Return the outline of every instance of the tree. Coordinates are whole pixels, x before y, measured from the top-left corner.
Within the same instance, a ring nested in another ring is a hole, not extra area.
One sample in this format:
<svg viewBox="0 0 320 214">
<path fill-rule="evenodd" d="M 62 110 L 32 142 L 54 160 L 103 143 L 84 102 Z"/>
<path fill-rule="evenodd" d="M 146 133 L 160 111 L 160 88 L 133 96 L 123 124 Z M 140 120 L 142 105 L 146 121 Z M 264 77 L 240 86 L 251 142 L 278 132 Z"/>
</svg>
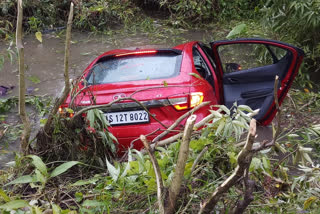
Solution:
<svg viewBox="0 0 320 214">
<path fill-rule="evenodd" d="M 18 53 L 18 59 L 19 81 L 19 114 L 24 126 L 24 129 L 21 137 L 20 152 L 24 154 L 25 156 L 28 152 L 28 144 L 30 136 L 31 130 L 29 119 L 26 113 L 25 104 L 25 87 L 24 56 L 24 49 L 22 39 L 22 25 L 23 15 L 22 0 L 18 0 L 18 5 L 17 3 L 18 11 L 17 19 L 16 34 L 16 45 Z"/>
</svg>

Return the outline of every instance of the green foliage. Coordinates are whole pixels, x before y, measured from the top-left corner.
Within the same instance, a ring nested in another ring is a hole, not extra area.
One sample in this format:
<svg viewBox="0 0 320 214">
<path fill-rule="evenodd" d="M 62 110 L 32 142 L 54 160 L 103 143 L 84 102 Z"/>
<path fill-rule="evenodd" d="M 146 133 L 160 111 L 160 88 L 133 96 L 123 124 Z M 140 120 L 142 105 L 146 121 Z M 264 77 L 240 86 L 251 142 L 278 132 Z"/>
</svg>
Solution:
<svg viewBox="0 0 320 214">
<path fill-rule="evenodd" d="M 0 50 L 0 72 L 2 71 L 5 60 L 10 60 L 8 61 L 12 64 L 14 61 L 14 60 L 16 53 L 13 49 L 12 46 L 13 42 L 9 43 L 8 48 L 4 49 L 5 50 Z M 0 35 L 1 33 L 1 26 L 0 28 Z M 1 34 L 0 37 L 1 39 Z"/>
<path fill-rule="evenodd" d="M 320 29 L 320 0 L 307 0 L 303 1 L 299 0 L 275 0 L 277 1 L 269 0 L 261 10 L 263 14 L 263 21 L 264 25 L 270 28 L 281 36 L 280 40 L 291 43 L 303 48 L 306 54 L 305 62 L 302 68 L 302 72 L 300 72 L 298 77 L 297 82 L 305 82 L 309 78 L 308 74 L 303 74 L 307 71 L 312 71 L 314 72 L 319 71 L 320 63 L 320 37 L 319 33 Z"/>
<path fill-rule="evenodd" d="M 305 157 L 307 145 L 314 145 L 319 142 L 320 134 L 320 126 L 316 125 L 307 129 L 303 128 L 294 132 L 286 132 L 281 135 L 281 144 L 288 152 L 285 159 L 275 160 L 276 152 L 272 149 L 267 149 L 255 155 L 250 166 L 250 179 L 255 180 L 257 188 L 264 190 L 255 192 L 255 200 L 248 209 L 248 213 L 290 213 L 307 211 L 311 213 L 317 213 L 320 202 L 320 179 L 319 165 L 312 165 L 308 162 L 298 161 L 299 167 L 290 172 L 292 160 L 299 153 Z M 222 105 L 215 111 L 210 112 L 216 117 L 202 131 L 201 135 L 191 141 L 189 154 L 184 175 L 184 186 L 177 204 L 179 210 L 188 207 L 197 211 L 199 207 L 199 201 L 207 197 L 234 169 L 236 165 L 237 155 L 240 149 L 235 144 L 248 126 L 249 112 L 253 113 L 251 109 L 246 106 L 235 106 L 231 110 Z M 92 175 L 83 179 L 77 178 L 64 185 L 64 192 L 70 191 L 78 205 L 76 213 L 132 212 L 147 209 L 151 212 L 157 212 L 156 199 L 156 184 L 154 171 L 149 156 L 135 150 L 129 150 L 127 160 L 121 162 L 105 159 L 106 173 Z M 79 162 L 73 161 L 64 163 L 56 167 L 49 167 L 36 156 L 28 156 L 34 167 L 33 171 L 8 183 L 11 184 L 29 184 L 43 191 L 50 192 L 50 185 L 54 177 L 60 175 Z M 165 187 L 169 187 L 176 165 L 180 143 L 179 140 L 165 148 L 157 148 L 155 154 L 158 161 Z M 0 206 L 0 210 L 15 210 L 24 213 L 25 208 L 34 210 L 46 208 L 46 203 L 41 203 L 40 207 L 33 205 L 27 201 L 21 201 L 21 197 L 11 193 L 10 189 L 5 189 L 0 195 L 7 200 Z M 237 192 L 233 187 L 228 194 L 224 196 L 224 204 L 218 204 L 217 210 L 223 210 L 224 206 L 233 207 Z M 56 204 L 42 196 L 42 202 L 49 202 L 51 208 L 62 213 L 67 213 L 71 210 L 64 208 L 64 203 Z M 99 111 L 87 113 L 88 123 L 94 127 L 97 122 Z M 193 164 L 201 152 L 208 146 L 208 150 L 191 172 Z M 309 156 L 311 160 L 315 155 Z M 15 201 L 11 204 L 8 200 Z"/>
<path fill-rule="evenodd" d="M 217 0 L 212 1 L 204 0 L 198 0 L 176 1 L 171 1 L 161 0 L 159 3 L 161 7 L 169 11 L 172 19 L 171 24 L 175 26 L 189 26 L 189 22 L 190 23 L 201 26 L 211 21 L 229 21 L 233 19 L 247 19 L 255 17 L 259 11 L 258 8 L 262 5 L 262 1 L 255 1 L 235 0 L 237 1 Z"/>
<path fill-rule="evenodd" d="M 98 30 L 104 31 L 110 27 L 121 24 L 127 25 L 136 21 L 141 16 L 136 16 L 140 10 L 132 1 L 110 0 L 100 0 L 96 1 L 84 0 L 75 2 L 74 19 L 74 28 L 82 30 L 90 30 L 94 32 Z M 28 30 L 33 32 L 50 29 L 54 23 L 54 27 L 58 27 L 65 26 L 66 18 L 68 13 L 71 0 L 55 1 L 56 0 L 36 1 L 32 1 L 24 1 L 24 15 L 26 20 L 28 20 Z M 16 9 L 15 0 L 7 0 L 0 3 L 2 10 L 0 10 L 0 17 L 2 17 L 10 23 L 15 23 Z"/>
<path fill-rule="evenodd" d="M 41 190 L 45 187 L 45 186 L 49 180 L 65 172 L 69 169 L 75 165 L 81 163 L 77 161 L 70 161 L 62 164 L 57 167 L 50 172 L 49 172 L 47 167 L 45 163 L 43 162 L 41 158 L 35 155 L 30 155 L 26 157 L 32 159 L 32 164 L 33 164 L 35 168 L 34 170 L 34 174 L 26 175 L 19 177 L 16 179 L 8 183 L 7 185 L 17 184 L 34 183 L 41 183 L 40 191 Z"/>
<path fill-rule="evenodd" d="M 108 131 L 108 128 L 110 125 L 102 111 L 98 109 L 92 109 L 94 110 L 90 110 L 87 112 L 87 116 L 86 118 L 89 123 L 88 129 L 89 131 L 94 133 L 96 132 L 101 139 L 102 143 L 111 150 L 112 154 L 116 152 L 116 147 L 115 143 L 117 143 L 118 142 L 111 132 Z"/>
<path fill-rule="evenodd" d="M 250 107 L 243 105 L 236 106 L 236 102 L 230 111 L 226 106 L 223 105 L 219 106 L 215 106 L 220 108 L 216 111 L 211 109 L 211 112 L 215 117 L 212 122 L 208 126 L 208 128 L 212 128 L 215 129 L 215 135 L 218 136 L 222 137 L 222 139 L 233 137 L 238 140 L 239 140 L 244 130 L 249 128 L 248 123 L 251 119 L 250 114 L 254 112 Z"/>
<path fill-rule="evenodd" d="M 247 25 L 245 24 L 240 24 L 236 26 L 229 32 L 229 33 L 226 38 L 229 39 L 236 37 L 234 36 L 240 35 L 246 32 L 247 31 L 246 27 L 247 29 Z"/>
</svg>

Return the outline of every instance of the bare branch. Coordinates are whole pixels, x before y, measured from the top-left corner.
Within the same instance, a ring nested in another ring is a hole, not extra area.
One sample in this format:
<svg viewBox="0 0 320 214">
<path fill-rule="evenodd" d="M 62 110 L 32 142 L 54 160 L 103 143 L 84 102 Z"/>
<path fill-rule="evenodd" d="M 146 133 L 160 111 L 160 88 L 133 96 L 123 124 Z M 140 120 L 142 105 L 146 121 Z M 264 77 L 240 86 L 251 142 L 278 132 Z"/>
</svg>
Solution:
<svg viewBox="0 0 320 214">
<path fill-rule="evenodd" d="M 184 135 L 181 133 L 180 133 L 173 136 L 158 142 L 155 144 L 151 144 L 150 146 L 153 150 L 156 147 L 163 147 L 172 143 L 176 141 Z M 211 121 L 214 117 L 214 116 L 212 113 L 194 125 L 194 129 L 198 129 L 202 127 L 207 123 Z M 139 151 L 144 154 L 147 152 L 144 150 Z"/>
<path fill-rule="evenodd" d="M 73 16 L 73 3 L 71 3 L 67 26 L 67 31 L 66 35 L 65 48 L 64 67 L 64 74 L 65 84 L 61 97 L 56 99 L 54 106 L 49 114 L 46 124 L 45 124 L 43 129 L 45 133 L 49 132 L 54 115 L 56 115 L 60 105 L 62 104 L 67 97 L 69 93 L 70 89 L 70 83 L 68 69 L 69 71 L 69 60 L 70 50 L 71 32 Z"/>
<path fill-rule="evenodd" d="M 173 176 L 172 182 L 169 189 L 169 200 L 167 201 L 166 212 L 164 213 L 169 214 L 174 213 L 175 209 L 176 201 L 177 197 L 179 194 L 182 182 L 184 176 L 185 166 L 188 158 L 189 152 L 189 145 L 193 129 L 196 119 L 197 115 L 191 115 L 188 119 L 184 130 L 183 137 L 180 147 L 178 158 L 174 175 Z"/>
<path fill-rule="evenodd" d="M 252 148 L 254 141 L 256 133 L 256 120 L 252 119 L 250 123 L 250 126 L 246 143 L 242 150 L 240 152 L 237 159 L 238 164 L 234 172 L 213 192 L 211 196 L 206 199 L 200 206 L 199 214 L 204 213 L 209 213 L 213 210 L 223 194 L 227 191 L 243 176 L 246 169 L 247 169 L 251 162 L 252 158 Z"/>
<path fill-rule="evenodd" d="M 73 119 L 79 116 L 83 113 L 90 110 L 95 109 L 99 109 L 111 107 L 113 104 L 126 100 L 130 100 L 135 102 L 141 106 L 150 116 L 165 128 L 167 128 L 167 126 L 165 125 L 160 121 L 152 114 L 149 111 L 141 102 L 133 98 L 129 97 L 123 97 L 125 98 L 120 98 L 109 103 L 104 105 L 94 105 L 84 108 L 77 112 L 75 114 L 71 119 L 71 121 L 75 120 Z"/>
<path fill-rule="evenodd" d="M 165 131 L 160 134 L 155 138 L 153 139 L 152 143 L 155 143 L 164 137 L 172 130 L 181 123 L 181 121 L 193 114 L 194 112 L 198 110 L 204 106 L 208 105 L 211 102 L 207 101 L 209 102 L 204 102 L 197 106 L 180 117 Z"/>
<path fill-rule="evenodd" d="M 151 161 L 155 173 L 157 186 L 157 195 L 159 207 L 159 210 L 160 214 L 164 214 L 165 213 L 164 202 L 164 197 L 163 190 L 164 190 L 162 178 L 160 168 L 157 160 L 154 154 L 154 152 L 150 147 L 145 136 L 141 134 L 140 139 L 144 146 L 147 151 Z"/>
<path fill-rule="evenodd" d="M 203 156 L 208 150 L 209 149 L 209 145 L 206 145 L 203 149 L 199 154 L 195 160 L 192 166 L 191 171 L 191 176 L 193 173 L 195 168 L 199 162 L 200 160 Z"/>
</svg>

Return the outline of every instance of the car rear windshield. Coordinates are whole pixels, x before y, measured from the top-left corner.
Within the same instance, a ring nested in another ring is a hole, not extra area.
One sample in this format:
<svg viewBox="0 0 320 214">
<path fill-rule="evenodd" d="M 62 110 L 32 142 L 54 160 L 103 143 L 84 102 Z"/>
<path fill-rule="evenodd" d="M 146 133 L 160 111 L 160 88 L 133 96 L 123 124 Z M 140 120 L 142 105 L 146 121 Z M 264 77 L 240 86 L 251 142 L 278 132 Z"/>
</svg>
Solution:
<svg viewBox="0 0 320 214">
<path fill-rule="evenodd" d="M 178 75 L 179 73 L 181 61 L 181 55 L 169 54 L 159 54 L 155 55 L 137 55 L 121 57 L 116 57 L 110 58 L 98 63 L 92 68 L 90 73 L 87 78 L 88 84 L 100 84 L 121 82 L 128 81 L 146 80 L 155 79 L 161 79 L 173 77 Z"/>
</svg>

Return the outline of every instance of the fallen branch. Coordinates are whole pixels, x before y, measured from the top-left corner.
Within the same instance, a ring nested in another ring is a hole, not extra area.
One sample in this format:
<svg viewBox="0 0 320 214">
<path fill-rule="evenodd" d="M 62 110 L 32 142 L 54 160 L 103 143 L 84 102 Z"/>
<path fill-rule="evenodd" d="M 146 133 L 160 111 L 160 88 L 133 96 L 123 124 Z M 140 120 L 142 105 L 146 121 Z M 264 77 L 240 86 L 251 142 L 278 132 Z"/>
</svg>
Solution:
<svg viewBox="0 0 320 214">
<path fill-rule="evenodd" d="M 3 136 L 4 136 L 8 129 L 8 127 L 4 128 L 6 129 L 0 131 L 0 141 Z"/>
<path fill-rule="evenodd" d="M 316 97 L 313 97 L 310 101 L 299 108 L 298 111 L 301 111 L 305 108 L 309 106 L 318 100 L 317 99 Z"/>
<path fill-rule="evenodd" d="M 249 179 L 248 177 L 249 165 L 246 170 L 246 174 L 247 174 L 244 179 L 245 186 L 245 190 L 243 200 L 238 201 L 236 205 L 232 211 L 229 213 L 234 214 L 239 214 L 243 213 L 248 206 L 254 199 L 253 193 L 255 185 L 255 183 L 254 181 Z"/>
<path fill-rule="evenodd" d="M 142 136 L 141 134 L 140 139 L 142 142 L 149 155 L 155 173 L 157 186 L 157 195 L 159 207 L 159 210 L 160 214 L 165 214 L 164 201 L 164 195 L 163 190 L 164 190 L 162 178 L 160 168 L 156 158 L 154 154 L 154 150 L 151 149 L 148 142 L 147 141 L 146 137 L 143 135 Z"/>
<path fill-rule="evenodd" d="M 253 145 L 256 133 L 256 121 L 257 120 L 253 119 L 251 121 L 246 143 L 242 150 L 240 152 L 238 156 L 237 161 L 238 164 L 236 168 L 232 174 L 213 192 L 211 196 L 206 199 L 200 206 L 199 214 L 204 213 L 209 213 L 214 210 L 215 207 L 217 203 L 220 199 L 222 195 L 226 192 L 243 176 L 244 176 L 245 171 L 250 165 L 252 158 L 253 153 L 252 152 L 252 145 Z"/>
<path fill-rule="evenodd" d="M 277 112 L 276 118 L 277 124 L 276 130 L 272 140 L 270 142 L 266 141 L 263 141 L 260 145 L 259 147 L 256 147 L 252 149 L 252 151 L 257 152 L 268 148 L 274 146 L 280 150 L 281 150 L 281 146 L 277 143 L 278 138 L 280 134 L 281 126 L 280 127 L 281 115 L 281 109 L 279 105 L 278 96 L 278 90 L 279 78 L 276 74 L 274 86 L 274 101 L 276 106 Z"/>
<path fill-rule="evenodd" d="M 181 133 L 174 135 L 168 138 L 158 142 L 156 144 L 152 144 L 150 145 L 151 149 L 155 149 L 155 147 L 163 147 L 172 143 L 176 141 L 184 135 Z M 212 113 L 194 125 L 194 129 L 198 129 L 202 127 L 207 123 L 211 121 L 214 117 L 214 116 Z M 144 150 L 139 151 L 143 154 L 146 154 L 146 151 Z"/>
<path fill-rule="evenodd" d="M 279 105 L 278 94 L 278 88 L 279 80 L 279 76 L 276 75 L 275 79 L 274 88 L 274 100 L 276 107 L 277 113 L 276 117 L 277 123 L 277 127 L 276 132 L 274 136 L 274 142 L 276 142 L 278 135 L 279 137 L 280 131 L 280 127 L 281 129 L 280 124 L 281 110 Z"/>
<path fill-rule="evenodd" d="M 157 142 L 164 137 L 177 126 L 181 123 L 181 121 L 193 114 L 194 112 L 198 110 L 204 106 L 208 105 L 210 104 L 209 100 L 208 102 L 204 102 L 194 108 L 178 118 L 168 129 L 160 134 L 155 138 L 152 141 L 152 143 L 156 143 Z"/>
<path fill-rule="evenodd" d="M 193 164 L 191 169 L 191 173 L 190 174 L 192 175 L 194 171 L 195 167 L 196 167 L 200 160 L 203 156 L 208 150 L 209 149 L 209 145 L 206 145 L 203 149 L 199 154 L 195 160 Z"/>
<path fill-rule="evenodd" d="M 129 97 L 123 97 L 125 98 L 120 98 L 111 102 L 107 104 L 101 105 L 93 105 L 82 109 L 74 114 L 75 115 L 71 118 L 71 122 L 72 121 L 83 113 L 90 110 L 95 109 L 108 108 L 112 106 L 114 104 L 122 101 L 129 100 L 136 102 L 139 106 L 143 108 L 150 116 L 165 128 L 169 128 L 160 121 L 152 114 L 150 112 L 141 102 L 133 98 Z"/>
<path fill-rule="evenodd" d="M 69 69 L 69 62 L 70 50 L 71 32 L 73 16 L 73 8 L 74 4 L 71 2 L 70 6 L 70 10 L 68 18 L 66 36 L 65 47 L 64 66 L 64 75 L 65 85 L 62 94 L 59 98 L 56 99 L 54 106 L 49 114 L 48 118 L 45 125 L 43 129 L 45 133 L 48 133 L 51 127 L 51 126 L 53 119 L 62 103 L 64 102 L 68 95 L 70 90 Z"/>
<path fill-rule="evenodd" d="M 184 130 L 183 137 L 180 147 L 175 171 L 169 190 L 169 194 L 167 203 L 165 211 L 166 214 L 169 214 L 174 213 L 177 197 L 179 194 L 182 182 L 184 176 L 185 166 L 188 158 L 189 152 L 189 145 L 193 129 L 196 119 L 197 115 L 191 115 L 188 119 Z"/>
</svg>

